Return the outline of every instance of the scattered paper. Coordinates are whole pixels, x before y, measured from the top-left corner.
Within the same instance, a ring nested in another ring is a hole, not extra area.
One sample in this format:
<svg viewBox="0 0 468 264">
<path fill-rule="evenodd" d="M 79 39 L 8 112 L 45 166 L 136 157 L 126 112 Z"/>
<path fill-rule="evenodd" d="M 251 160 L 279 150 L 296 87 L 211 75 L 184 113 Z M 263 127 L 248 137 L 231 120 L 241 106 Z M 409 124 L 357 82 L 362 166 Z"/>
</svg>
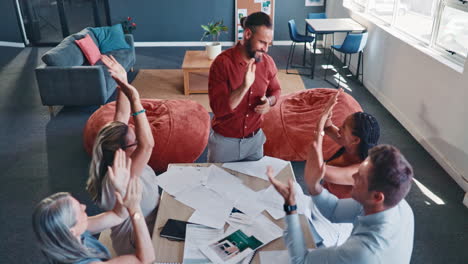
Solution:
<svg viewBox="0 0 468 264">
<path fill-rule="evenodd" d="M 204 167 L 182 166 L 171 166 L 166 172 L 156 177 L 158 185 L 171 195 L 175 196 L 179 193 L 183 192 L 196 186 L 206 184 L 208 173 L 207 174 L 208 168 Z"/>
<path fill-rule="evenodd" d="M 196 210 L 188 220 L 188 222 L 189 222 L 217 229 L 223 228 L 229 215 L 228 213 L 228 216 L 221 214 L 212 213 L 205 210 L 205 211 L 200 210 Z"/>
<path fill-rule="evenodd" d="M 176 200 L 177 200 L 192 208 L 196 210 L 216 212 L 216 213 L 227 212 L 229 214 L 233 207 L 234 202 L 203 186 L 197 186 L 180 194 L 176 196 Z"/>
<path fill-rule="evenodd" d="M 259 252 L 260 262 L 262 264 L 269 264 L 273 263 L 278 264 L 289 264 L 290 262 L 289 258 L 289 254 L 287 250 L 279 250 L 277 251 L 261 251 Z"/>
<path fill-rule="evenodd" d="M 209 168 L 209 173 L 207 179 L 206 187 L 216 192 L 221 195 L 234 191 L 243 187 L 242 181 L 240 179 L 224 170 L 224 169 L 218 167 L 212 164 Z"/>
<path fill-rule="evenodd" d="M 238 224 L 239 229 L 234 227 L 229 230 L 235 230 L 214 239 L 206 244 L 201 244 L 200 249 L 209 259 L 215 263 L 223 263 L 232 264 L 237 263 L 253 253 L 256 250 L 274 240 L 282 236 L 283 230 L 263 215 L 260 215 L 255 218 L 253 224 L 247 225 Z"/>
<path fill-rule="evenodd" d="M 186 230 L 186 234 L 184 246 L 184 253 L 183 264 L 206 264 L 213 263 L 199 250 L 198 245 L 205 243 L 215 238 L 220 236 L 224 233 L 222 229 L 214 229 L 205 227 L 199 225 L 187 224 Z"/>
<path fill-rule="evenodd" d="M 286 166 L 288 162 L 280 159 L 267 156 L 264 156 L 263 158 L 257 161 L 238 162 L 226 163 L 223 164 L 223 168 L 227 168 L 247 175 L 263 179 L 268 181 L 268 178 L 266 174 L 267 166 L 271 166 L 273 169 L 273 174 L 275 178 Z"/>
</svg>

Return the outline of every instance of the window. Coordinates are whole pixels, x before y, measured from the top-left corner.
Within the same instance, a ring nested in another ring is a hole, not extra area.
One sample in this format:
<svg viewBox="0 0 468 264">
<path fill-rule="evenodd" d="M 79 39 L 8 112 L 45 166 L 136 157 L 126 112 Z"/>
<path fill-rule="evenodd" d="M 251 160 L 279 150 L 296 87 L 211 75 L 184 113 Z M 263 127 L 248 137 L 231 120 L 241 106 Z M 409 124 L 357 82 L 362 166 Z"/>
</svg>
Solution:
<svg viewBox="0 0 468 264">
<path fill-rule="evenodd" d="M 379 18 L 388 23 L 391 23 L 393 18 L 394 10 L 395 5 L 397 1 L 393 0 L 370 0 L 368 10 L 369 13 Z"/>
<path fill-rule="evenodd" d="M 443 52 L 444 56 L 459 64 L 463 64 L 467 57 L 468 51 L 468 0 L 344 0 L 343 5 L 351 10 L 371 15 L 384 23 L 388 26 L 406 34 L 410 38 L 416 39 L 431 49 Z"/>
<path fill-rule="evenodd" d="M 431 36 L 435 14 L 436 9 L 439 1 L 437 0 L 400 0 L 396 16 L 395 25 L 398 29 L 408 33 L 413 36 L 426 43 L 429 43 L 431 40 Z"/>
<path fill-rule="evenodd" d="M 436 41 L 436 45 L 444 49 L 448 52 L 454 55 L 458 54 L 462 57 L 467 57 L 468 41 L 468 6 L 466 9 L 462 8 L 457 9 L 456 6 L 450 5 L 446 5 L 443 9 L 438 33 Z"/>
</svg>

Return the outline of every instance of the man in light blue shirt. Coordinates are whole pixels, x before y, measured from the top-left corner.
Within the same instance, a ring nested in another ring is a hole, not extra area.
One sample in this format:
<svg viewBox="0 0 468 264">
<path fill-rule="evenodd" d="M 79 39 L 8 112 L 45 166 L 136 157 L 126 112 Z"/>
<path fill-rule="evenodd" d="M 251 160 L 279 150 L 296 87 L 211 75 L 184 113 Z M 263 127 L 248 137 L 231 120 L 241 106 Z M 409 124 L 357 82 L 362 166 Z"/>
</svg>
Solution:
<svg viewBox="0 0 468 264">
<path fill-rule="evenodd" d="M 360 166 L 358 172 L 353 175 L 355 183 L 352 192 L 353 199 L 339 199 L 324 189 L 320 183 L 326 169 L 321 158 L 321 148 L 316 148 L 316 157 L 310 160 L 318 164 L 308 164 L 316 169 L 306 172 L 306 181 L 313 200 L 322 214 L 332 222 L 345 222 L 354 223 L 352 234 L 342 246 L 314 249 L 309 252 L 306 248 L 296 209 L 294 190 L 292 180 L 288 186 L 271 177 L 271 170 L 269 174 L 270 181 L 285 199 L 285 205 L 287 229 L 285 233 L 285 240 L 288 247 L 291 263 L 327 263 L 331 264 L 346 263 L 372 264 L 377 263 L 409 263 L 413 247 L 414 225 L 414 218 L 411 208 L 404 199 L 411 187 L 413 172 L 411 166 L 397 148 L 387 145 L 380 145 L 371 149 L 367 158 Z"/>
</svg>

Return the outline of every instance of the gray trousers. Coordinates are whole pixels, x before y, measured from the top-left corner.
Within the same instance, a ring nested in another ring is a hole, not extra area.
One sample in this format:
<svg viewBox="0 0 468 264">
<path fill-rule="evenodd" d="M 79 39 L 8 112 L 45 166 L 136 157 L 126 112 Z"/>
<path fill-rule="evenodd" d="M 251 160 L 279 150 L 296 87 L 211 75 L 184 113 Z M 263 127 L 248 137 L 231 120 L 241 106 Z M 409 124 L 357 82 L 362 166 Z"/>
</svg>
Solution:
<svg viewBox="0 0 468 264">
<path fill-rule="evenodd" d="M 261 129 L 252 137 L 248 138 L 235 138 L 225 137 L 211 130 L 208 145 L 208 162 L 213 163 L 220 163 L 242 161 L 253 161 L 261 159 L 263 156 L 263 145 L 267 139 Z"/>
</svg>

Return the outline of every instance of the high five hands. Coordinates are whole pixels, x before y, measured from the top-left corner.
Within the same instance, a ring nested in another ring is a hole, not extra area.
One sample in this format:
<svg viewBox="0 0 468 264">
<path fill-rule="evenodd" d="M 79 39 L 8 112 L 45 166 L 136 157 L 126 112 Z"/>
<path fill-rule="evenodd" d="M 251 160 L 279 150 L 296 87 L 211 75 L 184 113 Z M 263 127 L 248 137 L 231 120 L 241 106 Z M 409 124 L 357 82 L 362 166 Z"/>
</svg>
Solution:
<svg viewBox="0 0 468 264">
<path fill-rule="evenodd" d="M 109 73 L 113 76 L 118 76 L 118 78 L 125 82 L 128 82 L 127 77 L 127 73 L 126 71 L 120 63 L 111 55 L 110 56 L 106 55 L 101 55 L 101 59 L 104 64 L 108 69 Z"/>
<path fill-rule="evenodd" d="M 131 159 L 126 157 L 125 153 L 122 149 L 118 149 L 115 153 L 114 159 L 112 167 L 108 166 L 109 178 L 113 186 L 117 192 L 123 196 L 125 196 L 128 184 L 130 179 Z"/>
<path fill-rule="evenodd" d="M 274 178 L 273 171 L 272 167 L 268 165 L 266 173 L 270 181 L 274 187 L 278 192 L 284 199 L 285 200 L 285 204 L 290 205 L 296 205 L 295 196 L 294 183 L 293 179 L 289 179 L 288 184 L 288 185 L 282 183 L 278 180 Z"/>
<path fill-rule="evenodd" d="M 328 127 L 328 126 L 332 125 L 331 116 L 332 118 L 332 110 L 336 104 L 337 104 L 339 95 L 343 92 L 343 89 L 341 87 L 334 96 L 330 98 L 325 107 L 321 117 L 321 121 L 325 120 L 324 127 Z"/>
</svg>

